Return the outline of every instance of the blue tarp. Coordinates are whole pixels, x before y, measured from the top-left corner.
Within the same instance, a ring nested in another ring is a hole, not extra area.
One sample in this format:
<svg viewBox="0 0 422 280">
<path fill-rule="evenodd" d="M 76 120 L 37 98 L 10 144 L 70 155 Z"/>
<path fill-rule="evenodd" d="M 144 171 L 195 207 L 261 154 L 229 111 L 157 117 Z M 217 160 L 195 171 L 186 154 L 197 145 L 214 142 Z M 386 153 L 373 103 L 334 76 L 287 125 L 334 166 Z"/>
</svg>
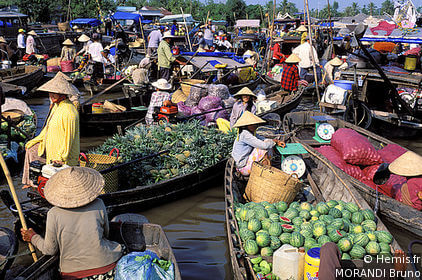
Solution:
<svg viewBox="0 0 422 280">
<path fill-rule="evenodd" d="M 103 23 L 99 20 L 94 18 L 80 18 L 78 19 L 73 20 L 70 22 L 70 26 L 73 27 L 75 25 L 88 25 L 92 27 L 94 27 L 102 24 Z"/>
<path fill-rule="evenodd" d="M 324 27 L 329 27 L 331 25 L 331 27 L 334 27 L 334 23 L 332 21 L 331 24 L 329 22 L 322 22 L 324 23 L 320 23 L 319 26 Z"/>
<path fill-rule="evenodd" d="M 234 52 L 199 52 L 195 55 L 197 56 L 212 57 L 224 57 L 232 59 L 239 63 L 244 64 L 245 62 L 242 57 L 236 56 Z M 192 56 L 196 53 L 193 52 L 180 52 L 181 55 Z"/>
<path fill-rule="evenodd" d="M 141 15 L 132 13 L 124 12 L 115 12 L 112 16 L 111 18 L 114 20 L 132 20 L 136 23 L 139 24 L 139 23 L 141 19 L 144 24 L 145 21 L 143 20 Z"/>
</svg>

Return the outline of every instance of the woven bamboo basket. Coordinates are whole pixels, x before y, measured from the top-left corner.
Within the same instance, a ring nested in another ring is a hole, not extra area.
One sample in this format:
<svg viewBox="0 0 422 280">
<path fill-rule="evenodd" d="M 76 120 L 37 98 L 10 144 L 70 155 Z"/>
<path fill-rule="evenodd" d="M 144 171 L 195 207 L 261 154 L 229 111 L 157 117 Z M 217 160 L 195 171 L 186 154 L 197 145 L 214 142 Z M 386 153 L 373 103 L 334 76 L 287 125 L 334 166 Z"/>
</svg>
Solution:
<svg viewBox="0 0 422 280">
<path fill-rule="evenodd" d="M 193 87 L 190 85 L 203 84 L 205 83 L 205 80 L 193 79 L 183 79 L 181 84 L 181 88 L 183 92 L 186 96 L 189 96 L 191 87 Z"/>
<path fill-rule="evenodd" d="M 255 202 L 259 202 L 266 201 L 270 203 L 274 203 L 279 201 L 283 201 L 290 204 L 294 199 L 302 187 L 302 183 L 297 178 L 286 173 L 276 168 L 270 166 L 262 165 L 255 161 L 252 165 L 251 173 L 245 192 L 246 199 Z"/>
<path fill-rule="evenodd" d="M 172 95 L 172 99 L 171 101 L 175 104 L 180 103 L 178 102 L 184 101 L 182 102 L 186 101 L 187 97 L 183 92 L 182 90 L 179 90 L 175 91 Z"/>
<path fill-rule="evenodd" d="M 114 166 L 118 163 L 119 150 L 115 148 L 110 151 L 109 155 L 93 154 L 87 154 L 81 153 L 80 158 L 80 167 L 89 167 L 94 169 L 100 171 L 110 168 Z M 103 191 L 105 193 L 114 192 L 118 190 L 118 170 L 110 172 L 103 175 L 105 181 L 105 185 Z M 113 157 L 113 152 L 116 151 L 117 155 Z"/>
<path fill-rule="evenodd" d="M 70 25 L 68 21 L 64 22 L 60 22 L 57 24 L 59 31 L 70 31 Z"/>
</svg>

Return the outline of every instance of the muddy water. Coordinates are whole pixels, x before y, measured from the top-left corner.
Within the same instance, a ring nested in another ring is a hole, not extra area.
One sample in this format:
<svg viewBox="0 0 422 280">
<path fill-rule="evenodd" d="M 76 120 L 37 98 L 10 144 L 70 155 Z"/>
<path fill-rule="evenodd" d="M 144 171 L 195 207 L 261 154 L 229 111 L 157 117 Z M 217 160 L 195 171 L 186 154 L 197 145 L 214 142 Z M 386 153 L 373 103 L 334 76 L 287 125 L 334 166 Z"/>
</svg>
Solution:
<svg viewBox="0 0 422 280">
<path fill-rule="evenodd" d="M 233 279 L 224 223 L 225 219 L 224 213 L 223 178 L 220 185 L 210 186 L 208 190 L 181 200 L 157 207 L 140 213 L 144 215 L 153 223 L 160 224 L 164 229 L 174 250 L 182 275 L 184 279 Z M 27 101 L 37 113 L 40 128 L 47 115 L 49 102 L 45 96 Z M 7 209 L 0 203 L 0 226 L 12 227 L 14 219 Z M 81 149 L 85 151 L 102 143 L 103 137 L 81 138 Z M 410 149 L 422 154 L 422 139 L 412 139 L 411 141 L 401 140 L 400 143 Z M 403 248 L 407 250 L 407 245 L 414 237 L 403 233 L 396 229 L 392 228 L 394 234 Z M 310 109 L 314 107 L 311 99 L 307 99 L 300 105 L 300 109 Z M 18 185 L 19 197 L 25 201 L 25 194 Z M 31 259 L 27 258 L 17 263 L 22 263 Z M 8 189 L 3 184 L 0 189 Z M 21 246 L 21 251 L 25 250 L 25 246 Z M 19 177 L 14 181 L 19 184 Z M 416 251 L 422 252 L 421 246 Z"/>
</svg>

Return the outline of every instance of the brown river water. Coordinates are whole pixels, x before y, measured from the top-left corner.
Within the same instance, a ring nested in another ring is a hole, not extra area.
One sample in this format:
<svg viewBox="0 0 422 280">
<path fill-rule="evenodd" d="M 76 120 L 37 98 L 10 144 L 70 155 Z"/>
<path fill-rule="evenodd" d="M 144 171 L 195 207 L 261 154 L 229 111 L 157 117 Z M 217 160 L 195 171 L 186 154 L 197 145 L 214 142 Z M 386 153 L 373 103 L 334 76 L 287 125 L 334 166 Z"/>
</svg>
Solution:
<svg viewBox="0 0 422 280">
<path fill-rule="evenodd" d="M 183 279 L 233 279 L 231 268 L 230 257 L 226 238 L 224 204 L 223 177 L 220 185 L 212 185 L 205 191 L 174 202 L 159 206 L 140 213 L 148 218 L 151 223 L 161 224 L 173 248 Z M 39 131 L 48 112 L 49 101 L 47 97 L 41 97 L 27 100 L 28 104 L 36 111 L 38 118 Z M 0 203 L 0 226 L 13 228 L 14 218 L 2 203 Z M 391 227 L 389 227 L 392 232 L 402 247 L 406 252 L 408 243 L 416 238 Z M 422 138 L 409 140 L 393 140 L 422 155 Z M 98 146 L 104 141 L 105 137 L 81 138 L 81 150 L 86 152 L 89 148 Z M 25 191 L 20 190 L 20 179 L 16 175 L 14 179 L 21 201 L 26 199 Z M 309 109 L 314 108 L 314 102 L 310 99 L 305 99 L 298 109 Z M 31 260 L 28 256 L 14 262 L 18 264 L 25 264 Z M 26 246 L 21 243 L 20 252 L 26 251 Z M 7 185 L 3 182 L 0 189 L 8 189 Z M 418 253 L 422 253 L 422 247 L 415 248 Z"/>
</svg>

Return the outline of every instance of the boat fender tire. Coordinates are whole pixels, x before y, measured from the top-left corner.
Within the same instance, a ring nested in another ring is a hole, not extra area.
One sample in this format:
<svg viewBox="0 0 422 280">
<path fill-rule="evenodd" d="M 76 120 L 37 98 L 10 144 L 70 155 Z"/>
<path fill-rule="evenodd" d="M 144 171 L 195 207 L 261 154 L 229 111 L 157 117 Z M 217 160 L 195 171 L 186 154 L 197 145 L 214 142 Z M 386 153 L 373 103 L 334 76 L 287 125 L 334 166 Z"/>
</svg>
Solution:
<svg viewBox="0 0 422 280">
<path fill-rule="evenodd" d="M 354 124 L 354 115 L 353 117 L 354 112 L 353 107 L 351 103 L 349 103 L 343 115 L 343 120 L 359 126 L 365 129 L 367 129 L 371 126 L 372 122 L 372 114 L 370 110 L 365 104 L 361 102 L 357 102 L 356 104 L 358 117 L 357 115 L 358 124 Z"/>
</svg>

